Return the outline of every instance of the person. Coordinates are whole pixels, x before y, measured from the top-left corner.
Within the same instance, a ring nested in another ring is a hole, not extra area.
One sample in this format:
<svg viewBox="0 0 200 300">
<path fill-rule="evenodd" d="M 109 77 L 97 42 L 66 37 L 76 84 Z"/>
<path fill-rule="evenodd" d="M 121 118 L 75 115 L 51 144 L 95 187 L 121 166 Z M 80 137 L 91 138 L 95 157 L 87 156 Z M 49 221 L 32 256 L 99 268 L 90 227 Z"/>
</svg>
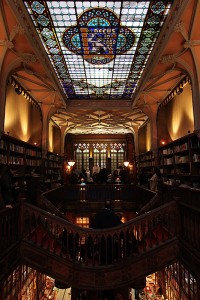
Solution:
<svg viewBox="0 0 200 300">
<path fill-rule="evenodd" d="M 125 184 L 126 182 L 126 173 L 122 166 L 119 166 L 119 175 L 121 182 L 121 183 Z"/>
<path fill-rule="evenodd" d="M 73 170 L 69 173 L 69 184 L 77 184 L 78 182 L 78 177 L 75 171 L 76 170 L 71 169 Z"/>
<path fill-rule="evenodd" d="M 98 179 L 99 183 L 100 183 L 104 184 L 108 182 L 107 181 L 108 172 L 106 168 L 102 168 L 104 169 L 101 169 L 98 175 Z"/>
<path fill-rule="evenodd" d="M 160 182 L 162 178 L 160 171 L 157 167 L 154 167 L 153 175 L 152 176 L 149 180 L 150 188 L 150 190 L 155 191 L 157 191 L 157 186 L 159 181 Z"/>
<path fill-rule="evenodd" d="M 92 176 L 93 182 L 93 183 L 97 184 L 95 183 L 98 183 L 98 173 L 96 172 L 94 172 Z"/>
<path fill-rule="evenodd" d="M 119 176 L 122 184 L 130 184 L 130 174 L 128 168 L 125 168 L 125 169 L 121 166 L 119 166 Z"/>
<path fill-rule="evenodd" d="M 111 183 L 114 184 L 116 183 L 116 180 L 118 176 L 118 170 L 116 170 L 118 169 L 114 170 L 111 178 Z"/>
<path fill-rule="evenodd" d="M 118 215 L 116 214 L 115 213 L 109 200 L 105 201 L 105 207 L 101 211 L 96 214 L 93 221 L 92 228 L 99 229 L 103 229 L 117 226 L 121 224 L 122 223 Z M 106 237 L 102 237 L 101 241 L 100 254 L 100 262 L 101 264 L 110 263 L 114 260 L 114 257 L 115 249 L 113 249 L 113 242 L 111 236 Z"/>
<path fill-rule="evenodd" d="M 148 178 L 143 169 L 142 169 L 140 174 L 139 175 L 139 179 L 138 177 L 139 181 L 139 185 L 144 188 L 148 188 Z"/>
<path fill-rule="evenodd" d="M 0 187 L 0 209 L 7 208 L 12 208 L 12 205 L 8 204 L 6 205 L 3 199 L 2 193 L 1 190 L 1 184 Z"/>
<path fill-rule="evenodd" d="M 37 201 L 39 197 L 41 194 L 40 176 L 39 171 L 38 173 L 35 169 L 30 172 L 30 173 L 26 175 L 26 183 L 27 189 L 26 194 L 28 202 L 33 205 L 37 205 Z"/>
<path fill-rule="evenodd" d="M 1 183 L 1 191 L 3 200 L 5 204 L 6 205 L 10 205 L 14 204 L 17 200 L 18 193 L 17 192 L 18 184 L 17 180 L 15 183 L 14 181 L 14 177 L 8 165 L 1 165 L 0 169 Z"/>
<path fill-rule="evenodd" d="M 78 183 L 86 183 L 87 181 L 87 174 L 85 169 L 83 169 L 80 173 L 80 174 L 78 178 Z"/>
</svg>

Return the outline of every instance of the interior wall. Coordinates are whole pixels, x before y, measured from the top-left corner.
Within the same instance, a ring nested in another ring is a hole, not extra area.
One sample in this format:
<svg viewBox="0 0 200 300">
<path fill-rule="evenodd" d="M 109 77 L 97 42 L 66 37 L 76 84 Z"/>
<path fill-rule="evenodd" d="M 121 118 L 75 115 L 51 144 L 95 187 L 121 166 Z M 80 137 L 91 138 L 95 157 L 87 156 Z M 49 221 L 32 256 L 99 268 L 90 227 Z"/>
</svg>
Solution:
<svg viewBox="0 0 200 300">
<path fill-rule="evenodd" d="M 49 140 L 48 138 L 49 142 L 48 147 L 48 151 L 53 152 L 53 123 L 51 120 L 49 123 Z"/>
<path fill-rule="evenodd" d="M 61 154 L 61 131 L 59 127 L 55 126 L 53 126 L 53 152 L 57 154 Z"/>
<path fill-rule="evenodd" d="M 158 114 L 157 122 L 158 134 L 158 145 L 160 146 L 162 142 L 168 143 L 186 135 L 194 131 L 194 118 L 193 111 L 192 96 L 191 85 L 188 83 L 184 86 L 183 91 L 180 95 L 176 94 L 176 96 L 165 105 L 159 109 Z"/>
<path fill-rule="evenodd" d="M 147 122 L 144 126 L 140 127 L 138 133 L 138 142 L 139 154 L 146 153 L 144 152 L 150 151 L 151 147 L 151 129 L 150 122 Z"/>
<path fill-rule="evenodd" d="M 38 143 L 36 144 L 41 147 L 42 133 L 42 126 L 41 113 L 37 107 L 23 96 L 22 94 L 18 95 L 15 91 L 14 87 L 10 84 L 8 84 L 6 94 L 5 116 L 4 125 L 4 129 L 5 133 L 9 133 L 9 135 L 23 141 L 32 144 Z"/>
<path fill-rule="evenodd" d="M 51 120 L 49 123 L 49 144 L 48 151 L 55 153 L 60 155 L 61 153 L 61 133 L 60 128 L 58 128 Z"/>
</svg>

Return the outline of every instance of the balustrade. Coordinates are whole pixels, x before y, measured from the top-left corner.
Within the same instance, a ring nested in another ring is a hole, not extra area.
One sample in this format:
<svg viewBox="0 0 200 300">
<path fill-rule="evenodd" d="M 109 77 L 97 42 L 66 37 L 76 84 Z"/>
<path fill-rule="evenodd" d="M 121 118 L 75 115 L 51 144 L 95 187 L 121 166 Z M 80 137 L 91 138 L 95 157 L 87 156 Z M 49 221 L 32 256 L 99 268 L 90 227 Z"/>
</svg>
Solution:
<svg viewBox="0 0 200 300">
<path fill-rule="evenodd" d="M 189 200 L 190 191 L 178 190 L 174 189 L 175 193 L 173 195 L 177 201 L 167 203 L 116 227 L 102 230 L 78 227 L 64 219 L 61 213 L 60 218 L 58 211 L 53 209 L 53 204 L 46 200 L 46 207 L 50 212 L 44 210 L 24 202 L 16 204 L 11 209 L 5 208 L 0 211 L 0 245 L 1 261 L 3 261 L 3 257 L 7 250 L 16 244 L 21 246 L 24 262 L 36 268 L 41 265 L 35 261 L 41 262 L 47 256 L 41 271 L 48 273 L 54 263 L 51 275 L 59 269 L 56 264 L 63 267 L 62 271 L 65 276 L 70 276 L 68 269 L 77 268 L 82 270 L 81 276 L 84 276 L 87 267 L 90 274 L 92 270 L 99 272 L 103 271 L 102 267 L 107 268 L 112 275 L 113 267 L 116 272 L 118 280 L 116 284 L 127 283 L 129 279 L 123 277 L 123 266 L 130 264 L 131 273 L 130 281 L 138 277 L 139 266 L 144 263 L 143 267 L 144 271 L 140 273 L 141 277 L 151 271 L 157 270 L 158 267 L 164 267 L 168 261 L 167 257 L 169 256 L 169 261 L 176 259 L 182 254 L 181 258 L 186 259 L 184 255 L 185 251 L 189 249 L 194 253 L 193 260 L 197 263 L 200 251 L 199 236 L 200 229 L 199 208 L 199 203 L 194 196 L 191 202 Z M 93 287 L 97 285 L 102 289 L 107 281 L 109 288 L 112 284 L 112 280 L 106 277 L 101 284 L 95 281 L 98 277 L 94 277 Z M 79 194 L 80 186 L 75 186 L 76 194 Z M 89 274 L 86 285 L 90 284 Z M 62 279 L 66 277 L 60 278 L 59 272 L 56 277 Z M 73 284 L 77 280 L 73 277 Z M 135 198 L 139 195 L 135 192 Z M 155 268 L 153 258 L 155 256 Z M 116 187 L 114 184 L 111 189 Z M 80 205 L 77 199 L 76 203 Z M 55 191 L 51 196 L 55 195 Z"/>
<path fill-rule="evenodd" d="M 118 263 L 133 255 L 140 255 L 172 239 L 177 236 L 177 211 L 175 203 L 170 203 L 142 216 L 140 216 L 123 224 L 113 228 L 100 230 L 96 229 L 86 228 L 79 227 L 58 217 L 32 206 L 28 204 L 24 204 L 24 227 L 23 225 L 24 238 L 27 242 L 32 243 L 49 252 L 62 257 L 71 262 L 86 266 L 88 265 L 99 266 Z"/>
<path fill-rule="evenodd" d="M 103 203 L 107 200 L 114 201 L 119 200 L 117 201 L 135 202 L 140 207 L 146 204 L 155 194 L 155 193 L 149 190 L 140 187 L 135 185 L 115 184 L 79 184 L 69 185 L 70 184 L 51 190 L 47 192 L 43 193 L 43 198 L 44 197 L 53 203 L 56 207 L 60 207 L 66 203 L 73 202 L 86 202 L 84 201 L 91 202 L 103 202 Z"/>
<path fill-rule="evenodd" d="M 2 254 L 4 250 L 8 249 L 8 247 L 12 246 L 15 242 L 19 240 L 19 215 L 20 207 L 18 203 L 11 208 L 5 208 L 0 210 L 0 251 Z"/>
</svg>

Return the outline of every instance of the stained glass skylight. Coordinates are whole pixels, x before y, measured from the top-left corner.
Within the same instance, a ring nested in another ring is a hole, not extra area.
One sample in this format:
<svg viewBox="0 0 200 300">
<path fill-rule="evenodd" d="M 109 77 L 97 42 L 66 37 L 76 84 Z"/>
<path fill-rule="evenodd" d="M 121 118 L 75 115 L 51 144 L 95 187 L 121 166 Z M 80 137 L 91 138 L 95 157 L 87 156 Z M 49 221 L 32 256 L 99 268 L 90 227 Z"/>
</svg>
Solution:
<svg viewBox="0 0 200 300">
<path fill-rule="evenodd" d="M 71 99 L 131 99 L 143 72 L 148 59 L 172 4 L 173 0 L 169 1 L 68 1 L 37 1 L 23 0 L 56 73 L 62 87 L 67 97 Z"/>
</svg>

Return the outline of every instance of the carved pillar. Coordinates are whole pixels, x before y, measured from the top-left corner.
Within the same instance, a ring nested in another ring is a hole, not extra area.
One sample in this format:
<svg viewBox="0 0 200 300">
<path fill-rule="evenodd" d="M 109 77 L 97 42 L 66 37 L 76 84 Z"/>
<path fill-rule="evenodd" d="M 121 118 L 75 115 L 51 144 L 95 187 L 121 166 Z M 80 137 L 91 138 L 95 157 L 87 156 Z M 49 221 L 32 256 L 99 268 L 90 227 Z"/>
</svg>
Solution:
<svg viewBox="0 0 200 300">
<path fill-rule="evenodd" d="M 50 107 L 46 105 L 42 104 L 41 103 L 41 107 L 43 119 L 42 138 L 42 143 L 43 157 L 45 156 L 48 150 L 49 144 L 49 115 Z"/>
<path fill-rule="evenodd" d="M 61 154 L 62 156 L 65 152 L 65 135 L 67 131 L 68 127 L 66 126 L 61 126 Z"/>
<path fill-rule="evenodd" d="M 194 132 L 197 136 L 200 142 L 200 129 L 196 129 L 195 131 L 194 129 Z"/>
<path fill-rule="evenodd" d="M 135 153 L 134 144 L 133 135 L 131 134 L 127 134 L 126 137 L 126 145 L 127 143 L 126 152 L 126 157 L 129 162 L 132 163 L 134 162 Z"/>
<path fill-rule="evenodd" d="M 144 111 L 149 118 L 150 122 L 151 130 L 151 149 L 154 155 L 155 159 L 155 165 L 158 165 L 158 158 L 157 151 L 158 145 L 157 138 L 157 117 L 158 105 L 156 104 L 153 105 L 144 107 L 143 111 Z"/>
<path fill-rule="evenodd" d="M 140 155 L 139 154 L 139 149 L 138 138 L 139 126 L 138 125 L 134 125 L 133 127 L 134 131 L 135 135 L 134 133 L 134 138 L 135 152 L 136 156 Z"/>
</svg>

